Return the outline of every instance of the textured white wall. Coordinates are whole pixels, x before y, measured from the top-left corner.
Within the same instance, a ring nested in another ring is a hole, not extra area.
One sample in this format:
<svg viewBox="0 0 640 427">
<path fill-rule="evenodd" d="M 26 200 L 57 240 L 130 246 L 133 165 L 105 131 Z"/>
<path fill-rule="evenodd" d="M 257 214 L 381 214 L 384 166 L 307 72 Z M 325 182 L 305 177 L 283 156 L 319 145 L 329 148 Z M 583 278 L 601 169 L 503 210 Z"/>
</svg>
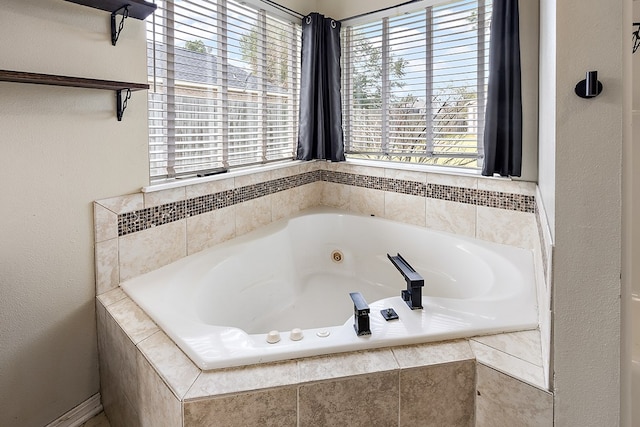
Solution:
<svg viewBox="0 0 640 427">
<path fill-rule="evenodd" d="M 538 117 L 539 69 L 539 0 L 519 0 L 521 65 L 523 124 L 523 142 L 522 153 L 523 159 L 521 180 L 536 182 L 538 178 Z"/>
<path fill-rule="evenodd" d="M 621 332 L 622 337 L 621 354 L 622 365 L 621 380 L 622 403 L 621 418 L 623 426 L 632 426 L 640 424 L 640 407 L 631 403 L 640 401 L 639 390 L 634 390 L 632 384 L 633 370 L 631 364 L 632 359 L 638 360 L 640 354 L 634 354 L 633 348 L 640 349 L 640 325 L 633 325 L 634 314 L 632 310 L 640 308 L 632 299 L 631 295 L 640 295 L 638 252 L 640 245 L 640 226 L 638 220 L 638 212 L 640 212 L 640 170 L 637 166 L 640 162 L 640 84 L 637 80 L 640 70 L 640 51 L 627 58 L 624 64 L 627 74 L 624 87 L 633 87 L 630 98 L 626 100 L 631 111 L 627 117 L 626 132 L 623 151 L 623 271 L 622 325 Z M 625 16 L 632 17 L 631 22 L 640 22 L 640 1 L 634 0 L 632 4 L 626 4 Z M 632 44 L 630 40 L 626 52 L 632 52 Z M 630 26 L 631 31 L 635 31 L 638 26 Z"/>
<path fill-rule="evenodd" d="M 393 6 L 396 6 L 406 2 L 406 0 L 350 0 L 346 1 L 342 0 L 317 0 L 316 4 L 318 11 L 335 19 L 340 20 L 368 12 L 382 9 Z"/>
<path fill-rule="evenodd" d="M 626 0 L 546 0 L 546 7 L 555 9 L 556 22 L 544 22 L 547 29 L 555 27 L 555 94 L 548 99 L 541 97 L 541 110 L 555 110 L 555 146 L 543 141 L 552 164 L 544 164 L 541 169 L 554 174 L 554 184 L 544 186 L 545 195 L 554 188 L 555 215 L 554 288 L 553 292 L 554 318 L 555 423 L 559 426 L 614 426 L 620 423 L 620 371 L 621 219 L 621 175 L 624 110 L 624 94 L 623 49 L 629 36 L 623 11 Z M 574 92 L 574 86 L 590 70 L 597 70 L 605 88 L 599 97 L 589 100 L 578 98 Z M 545 70 L 554 70 L 552 64 L 547 62 Z"/>
<path fill-rule="evenodd" d="M 640 78 L 640 49 L 634 54 L 632 54 L 631 67 L 631 83 L 633 88 L 632 105 L 632 124 L 633 128 L 632 133 L 633 142 L 628 145 L 628 156 L 630 160 L 629 167 L 640 164 Z M 629 199 L 629 206 L 632 210 L 629 216 L 631 220 L 638 218 L 638 213 L 640 213 L 640 168 L 634 169 L 630 168 L 628 192 L 624 195 Z M 629 266 L 633 269 L 631 273 L 633 278 L 631 290 L 635 295 L 640 296 L 640 264 L 631 262 Z M 637 219 L 636 219 L 629 233 L 630 240 L 637 252 L 640 247 L 640 226 Z M 640 22 L 640 0 L 635 0 L 632 5 L 633 15 L 633 22 Z M 637 334 L 637 338 L 640 343 L 640 334 Z M 631 27 L 634 32 L 638 27 Z M 639 196 L 633 197 L 634 193 Z"/>
<path fill-rule="evenodd" d="M 539 164 L 538 182 L 547 214 L 548 220 L 552 235 L 555 236 L 555 163 L 556 127 L 556 16 L 556 0 L 540 0 L 540 54 L 539 107 L 538 165 Z"/>
<path fill-rule="evenodd" d="M 306 15 L 312 12 L 317 12 L 319 0 L 278 0 L 277 3 L 297 12 L 303 15 Z"/>
<path fill-rule="evenodd" d="M 94 306 L 93 227 L 92 200 L 135 191 L 148 183 L 146 91 L 134 92 L 122 123 L 115 119 L 115 92 L 10 83 L 0 83 L 0 200 L 0 425 L 25 427 L 45 425 L 99 391 Z M 0 0 L 0 69 L 70 75 L 83 77 L 146 82 L 146 61 L 144 23 L 129 18 L 117 47 L 110 46 L 109 13 L 57 0 Z"/>
</svg>

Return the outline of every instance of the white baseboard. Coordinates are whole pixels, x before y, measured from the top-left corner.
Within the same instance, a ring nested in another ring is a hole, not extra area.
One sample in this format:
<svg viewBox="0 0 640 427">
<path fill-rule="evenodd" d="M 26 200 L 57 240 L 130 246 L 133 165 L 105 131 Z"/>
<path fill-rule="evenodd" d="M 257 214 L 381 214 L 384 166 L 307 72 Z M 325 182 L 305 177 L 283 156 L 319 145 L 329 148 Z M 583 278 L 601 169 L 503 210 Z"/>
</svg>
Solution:
<svg viewBox="0 0 640 427">
<path fill-rule="evenodd" d="M 61 416 L 47 425 L 46 427 L 78 427 L 101 412 L 103 409 L 100 399 L 100 392 L 85 401 Z"/>
</svg>

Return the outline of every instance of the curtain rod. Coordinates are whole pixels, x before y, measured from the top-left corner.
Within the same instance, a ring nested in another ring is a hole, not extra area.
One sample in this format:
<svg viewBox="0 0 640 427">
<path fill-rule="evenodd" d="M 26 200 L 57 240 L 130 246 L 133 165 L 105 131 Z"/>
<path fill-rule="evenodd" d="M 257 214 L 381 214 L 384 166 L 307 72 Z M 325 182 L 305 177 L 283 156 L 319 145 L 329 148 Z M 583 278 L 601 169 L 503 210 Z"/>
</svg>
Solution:
<svg viewBox="0 0 640 427">
<path fill-rule="evenodd" d="M 396 5 L 390 6 L 380 9 L 373 11 L 367 12 L 349 17 L 341 19 L 341 21 L 346 21 L 358 18 L 365 17 L 365 16 L 381 12 L 399 7 L 401 7 L 409 4 L 419 2 L 424 0 L 410 0 Z M 262 0 L 265 1 L 269 1 L 267 0 Z"/>
<path fill-rule="evenodd" d="M 262 2 L 270 5 L 271 6 L 281 10 L 293 16 L 297 17 L 301 19 L 305 16 L 291 9 L 277 3 L 271 0 L 259 0 Z"/>
</svg>

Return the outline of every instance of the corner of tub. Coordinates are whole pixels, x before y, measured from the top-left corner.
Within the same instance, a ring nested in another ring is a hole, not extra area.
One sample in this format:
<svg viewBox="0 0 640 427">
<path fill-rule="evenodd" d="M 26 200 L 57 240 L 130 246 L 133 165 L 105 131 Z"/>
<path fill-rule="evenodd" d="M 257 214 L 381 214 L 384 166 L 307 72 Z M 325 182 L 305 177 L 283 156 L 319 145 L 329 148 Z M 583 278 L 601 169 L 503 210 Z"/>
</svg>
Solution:
<svg viewBox="0 0 640 427">
<path fill-rule="evenodd" d="M 472 337 L 468 341 L 477 363 L 487 366 L 543 391 L 549 391 L 545 377 L 545 371 L 543 367 L 542 349 L 539 329 L 513 332 L 491 335 Z"/>
<path fill-rule="evenodd" d="M 105 308 L 115 303 L 128 297 L 118 285 L 117 287 L 106 292 L 97 294 L 96 298 Z"/>
<path fill-rule="evenodd" d="M 125 333 L 136 346 L 142 341 L 160 330 L 153 320 L 132 300 L 119 288 L 115 290 L 107 293 L 115 299 L 119 298 L 117 301 L 111 303 L 105 307 L 107 311 Z M 120 294 L 115 291 L 120 291 Z M 121 295 L 125 296 L 120 298 Z"/>
</svg>

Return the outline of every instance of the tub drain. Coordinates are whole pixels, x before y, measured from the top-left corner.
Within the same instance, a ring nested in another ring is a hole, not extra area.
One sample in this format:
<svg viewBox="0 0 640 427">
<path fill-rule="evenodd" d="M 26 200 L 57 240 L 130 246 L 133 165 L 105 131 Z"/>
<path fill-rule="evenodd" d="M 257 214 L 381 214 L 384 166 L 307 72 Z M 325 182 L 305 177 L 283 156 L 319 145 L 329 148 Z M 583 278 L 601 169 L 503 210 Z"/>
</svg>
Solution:
<svg viewBox="0 0 640 427">
<path fill-rule="evenodd" d="M 334 250 L 331 254 L 331 258 L 333 262 L 337 263 L 341 263 L 343 259 L 343 254 L 342 252 L 338 250 Z"/>
</svg>

